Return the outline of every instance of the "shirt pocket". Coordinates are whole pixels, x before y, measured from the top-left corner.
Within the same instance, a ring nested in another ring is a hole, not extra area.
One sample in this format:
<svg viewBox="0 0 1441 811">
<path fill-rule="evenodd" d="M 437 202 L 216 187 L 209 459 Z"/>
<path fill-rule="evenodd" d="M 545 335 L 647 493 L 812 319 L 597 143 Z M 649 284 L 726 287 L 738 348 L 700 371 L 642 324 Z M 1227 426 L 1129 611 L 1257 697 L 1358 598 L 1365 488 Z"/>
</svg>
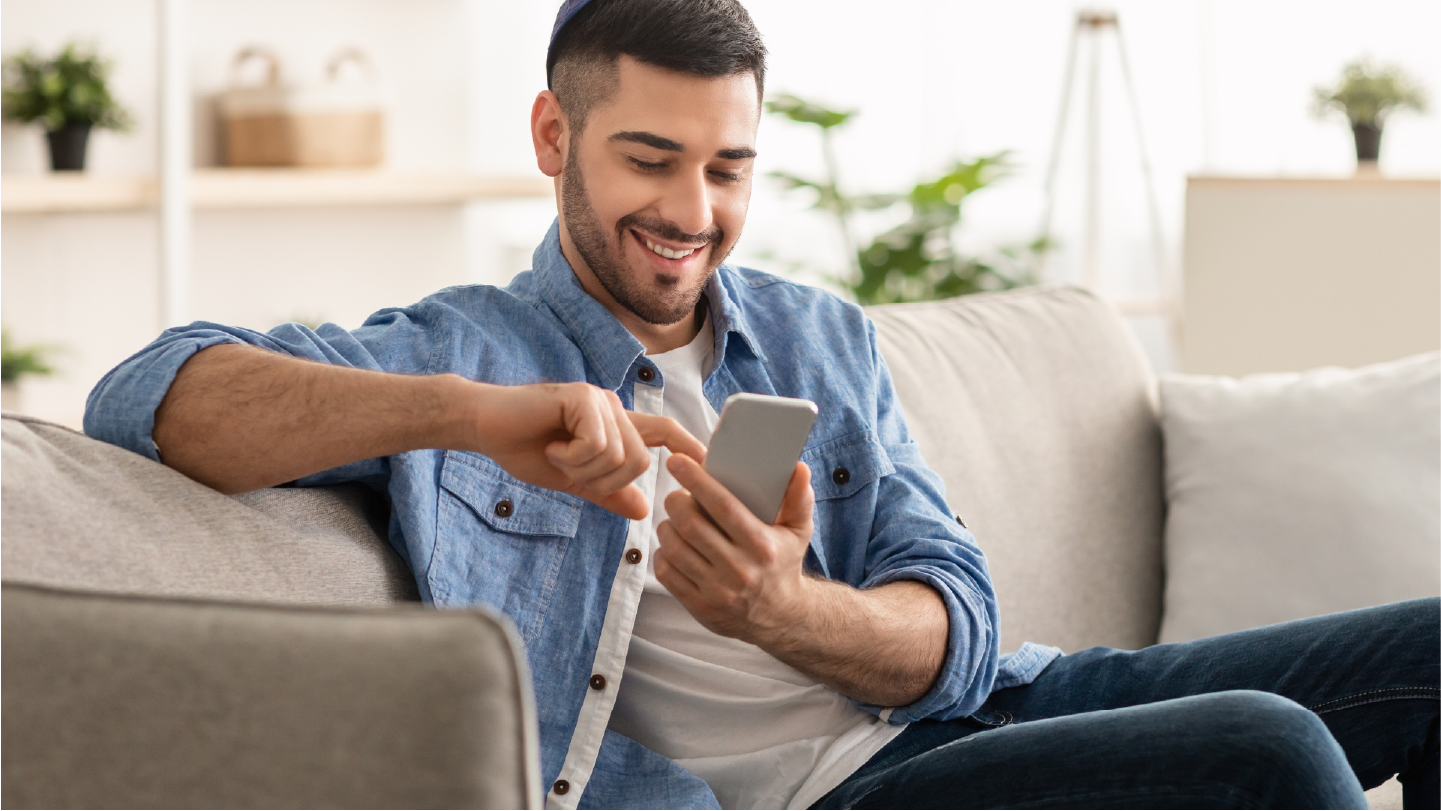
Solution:
<svg viewBox="0 0 1441 811">
<path fill-rule="evenodd" d="M 800 458 L 811 468 L 812 485 L 817 501 L 848 498 L 882 477 L 894 473 L 895 469 L 886 451 L 872 431 L 864 430 L 822 442 L 807 449 Z"/>
<path fill-rule="evenodd" d="M 447 450 L 441 471 L 437 526 L 436 563 L 430 567 L 432 593 L 441 604 L 486 604 L 503 612 L 515 622 L 524 642 L 532 642 L 540 633 L 549 604 L 555 592 L 567 546 L 577 533 L 584 504 L 579 498 L 520 482 L 484 456 Z"/>
</svg>

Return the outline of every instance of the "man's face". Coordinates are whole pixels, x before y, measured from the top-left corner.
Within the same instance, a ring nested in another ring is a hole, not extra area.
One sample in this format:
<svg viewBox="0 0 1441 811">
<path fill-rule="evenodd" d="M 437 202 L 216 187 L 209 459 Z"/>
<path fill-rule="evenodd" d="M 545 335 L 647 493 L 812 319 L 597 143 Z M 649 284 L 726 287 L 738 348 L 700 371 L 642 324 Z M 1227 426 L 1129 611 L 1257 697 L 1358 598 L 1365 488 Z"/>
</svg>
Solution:
<svg viewBox="0 0 1441 811">
<path fill-rule="evenodd" d="M 673 325 L 694 311 L 705 284 L 740 236 L 750 197 L 759 112 L 754 77 L 749 73 L 717 78 L 703 78 L 662 70 L 622 56 L 618 66 L 618 88 L 612 97 L 593 108 L 580 135 L 569 138 L 562 179 L 562 222 L 577 252 L 614 300 L 648 324 Z"/>
</svg>

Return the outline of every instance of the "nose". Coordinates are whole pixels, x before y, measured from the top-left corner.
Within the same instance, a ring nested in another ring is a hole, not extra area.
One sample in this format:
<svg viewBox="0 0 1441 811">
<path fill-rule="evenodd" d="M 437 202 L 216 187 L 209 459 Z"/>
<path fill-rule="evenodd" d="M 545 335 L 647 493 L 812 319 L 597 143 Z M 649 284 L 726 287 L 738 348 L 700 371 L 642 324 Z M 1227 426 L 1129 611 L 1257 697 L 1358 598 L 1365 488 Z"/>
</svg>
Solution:
<svg viewBox="0 0 1441 811">
<path fill-rule="evenodd" d="M 699 234 L 711 227 L 713 221 L 707 180 L 704 167 L 695 170 L 678 173 L 673 179 L 662 202 L 660 215 L 688 234 Z"/>
</svg>

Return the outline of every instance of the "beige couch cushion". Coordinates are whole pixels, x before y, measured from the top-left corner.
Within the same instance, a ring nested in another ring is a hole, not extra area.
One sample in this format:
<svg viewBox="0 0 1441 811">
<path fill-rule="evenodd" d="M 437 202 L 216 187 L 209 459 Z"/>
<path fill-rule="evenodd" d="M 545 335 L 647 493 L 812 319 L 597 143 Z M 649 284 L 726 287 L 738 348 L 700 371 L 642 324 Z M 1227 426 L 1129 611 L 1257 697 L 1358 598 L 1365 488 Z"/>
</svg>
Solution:
<svg viewBox="0 0 1441 811">
<path fill-rule="evenodd" d="M 1095 645 L 1137 648 L 1156 642 L 1161 602 L 1161 543 L 1163 520 L 1162 453 L 1152 374 L 1116 314 L 1093 295 L 1071 287 L 972 296 L 943 302 L 884 306 L 869 309 L 911 428 L 927 460 L 946 482 L 949 503 L 962 515 L 988 557 L 999 598 L 1003 651 L 1014 650 L 1027 639 L 1073 651 Z"/>
<path fill-rule="evenodd" d="M 3 801 L 4 807 L 143 808 L 538 807 L 540 793 L 535 721 L 527 669 L 510 623 L 480 612 L 267 606 L 57 591 L 6 583 L 3 600 Z"/>
<path fill-rule="evenodd" d="M 307 603 L 382 605 L 417 599 L 415 583 L 404 563 L 377 531 L 377 516 L 366 513 L 372 494 L 360 485 L 322 489 L 276 488 L 231 499 L 141 456 L 50 423 L 8 414 L 3 421 L 3 542 L 0 553 L 5 580 L 108 591 Z"/>
</svg>

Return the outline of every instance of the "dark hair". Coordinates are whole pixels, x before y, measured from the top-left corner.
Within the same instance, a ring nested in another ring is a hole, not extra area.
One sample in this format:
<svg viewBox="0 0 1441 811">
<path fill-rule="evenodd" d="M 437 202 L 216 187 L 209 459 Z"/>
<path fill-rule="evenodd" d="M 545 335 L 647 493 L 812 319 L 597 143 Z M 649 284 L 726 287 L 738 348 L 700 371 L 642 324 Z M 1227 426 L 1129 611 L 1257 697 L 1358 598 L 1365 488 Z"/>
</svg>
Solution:
<svg viewBox="0 0 1441 811">
<path fill-rule="evenodd" d="M 547 80 L 576 132 L 582 129 L 589 110 L 615 90 L 618 58 L 624 54 L 640 62 L 676 72 L 705 77 L 721 77 L 750 72 L 755 78 L 759 103 L 763 95 L 766 51 L 752 18 L 737 0 L 591 0 L 560 28 L 547 58 Z"/>
</svg>

